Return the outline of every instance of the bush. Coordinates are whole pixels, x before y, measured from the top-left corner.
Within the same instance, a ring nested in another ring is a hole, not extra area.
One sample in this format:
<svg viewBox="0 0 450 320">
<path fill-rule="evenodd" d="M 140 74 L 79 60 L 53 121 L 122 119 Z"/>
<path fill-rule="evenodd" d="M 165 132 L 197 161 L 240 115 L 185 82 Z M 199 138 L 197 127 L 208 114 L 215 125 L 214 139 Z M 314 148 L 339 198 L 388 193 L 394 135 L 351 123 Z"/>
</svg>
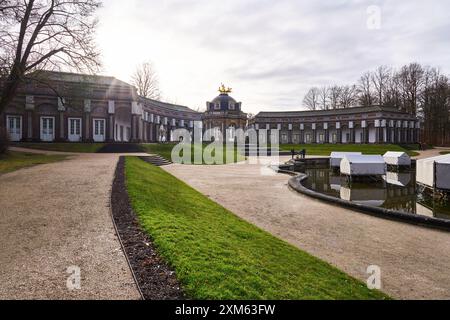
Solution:
<svg viewBox="0 0 450 320">
<path fill-rule="evenodd" d="M 6 128 L 0 127 L 0 154 L 2 154 L 6 152 L 8 148 L 9 144 L 9 136 L 7 131 Z"/>
</svg>

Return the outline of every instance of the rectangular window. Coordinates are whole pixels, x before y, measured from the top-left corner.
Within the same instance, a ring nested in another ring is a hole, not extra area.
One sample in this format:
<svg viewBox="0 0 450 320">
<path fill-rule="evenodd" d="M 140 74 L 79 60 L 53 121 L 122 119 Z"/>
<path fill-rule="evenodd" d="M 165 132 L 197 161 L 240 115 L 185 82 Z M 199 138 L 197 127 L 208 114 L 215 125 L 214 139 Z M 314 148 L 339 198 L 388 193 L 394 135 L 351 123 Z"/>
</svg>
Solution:
<svg viewBox="0 0 450 320">
<path fill-rule="evenodd" d="M 6 121 L 7 127 L 7 131 L 12 142 L 13 141 L 20 141 L 22 138 L 22 117 L 20 116 L 7 116 L 7 123 Z"/>
</svg>

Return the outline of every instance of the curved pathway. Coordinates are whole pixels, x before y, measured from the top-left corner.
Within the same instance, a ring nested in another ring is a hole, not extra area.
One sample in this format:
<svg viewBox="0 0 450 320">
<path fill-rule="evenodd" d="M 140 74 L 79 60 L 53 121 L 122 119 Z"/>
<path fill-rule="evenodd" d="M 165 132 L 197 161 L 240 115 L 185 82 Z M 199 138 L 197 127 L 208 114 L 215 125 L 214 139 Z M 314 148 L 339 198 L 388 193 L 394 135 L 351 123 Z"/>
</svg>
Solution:
<svg viewBox="0 0 450 320">
<path fill-rule="evenodd" d="M 163 168 L 244 219 L 298 247 L 332 264 L 347 273 L 365 282 L 369 276 L 366 272 L 369 265 L 375 265 L 381 267 L 382 277 L 382 290 L 396 298 L 405 299 L 450 299 L 450 233 L 383 219 L 374 217 L 318 201 L 289 190 L 287 186 L 288 176 L 279 174 L 271 174 L 266 170 L 261 170 L 261 166 L 252 164 L 237 164 L 222 166 L 192 166 L 175 164 Z"/>
<path fill-rule="evenodd" d="M 111 186 L 119 155 L 84 154 L 71 156 L 69 160 L 61 162 L 33 167 L 0 176 L 0 262 L 0 299 L 139 299 L 140 297 L 114 229 L 109 208 Z M 80 267 L 81 289 L 69 290 L 66 283 L 70 275 L 66 270 L 72 266 Z"/>
</svg>

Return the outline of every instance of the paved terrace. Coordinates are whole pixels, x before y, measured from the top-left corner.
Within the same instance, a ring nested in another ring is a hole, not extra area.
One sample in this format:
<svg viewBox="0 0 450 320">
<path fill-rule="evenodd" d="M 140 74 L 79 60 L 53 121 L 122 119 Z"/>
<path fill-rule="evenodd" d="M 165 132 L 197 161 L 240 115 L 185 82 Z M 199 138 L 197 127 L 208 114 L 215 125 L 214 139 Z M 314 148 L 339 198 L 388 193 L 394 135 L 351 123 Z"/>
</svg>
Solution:
<svg viewBox="0 0 450 320">
<path fill-rule="evenodd" d="M 261 171 L 261 165 L 235 164 L 223 166 L 186 166 L 174 164 L 163 168 L 244 219 L 298 247 L 328 262 L 351 275 L 365 282 L 368 277 L 366 270 L 369 265 L 381 266 L 383 291 L 396 298 L 405 299 L 450 299 L 450 233 L 387 220 L 374 217 L 318 201 L 289 190 L 287 186 L 288 176 L 280 174 L 264 175 L 270 173 L 266 170 Z"/>
</svg>

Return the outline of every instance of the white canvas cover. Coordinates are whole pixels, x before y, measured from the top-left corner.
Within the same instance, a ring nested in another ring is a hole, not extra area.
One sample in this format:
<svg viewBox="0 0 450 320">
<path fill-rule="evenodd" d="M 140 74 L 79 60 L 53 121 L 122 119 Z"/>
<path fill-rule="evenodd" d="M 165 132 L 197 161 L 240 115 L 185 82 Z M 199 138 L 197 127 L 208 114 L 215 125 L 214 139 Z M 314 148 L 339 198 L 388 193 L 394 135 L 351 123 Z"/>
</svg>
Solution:
<svg viewBox="0 0 450 320">
<path fill-rule="evenodd" d="M 443 190 L 450 190 L 450 155 L 446 155 L 419 160 L 417 162 L 417 171 L 416 178 L 417 182 L 432 188 L 435 188 Z"/>
<path fill-rule="evenodd" d="M 383 157 L 386 163 L 386 164 L 394 166 L 410 166 L 411 164 L 411 159 L 407 153 L 403 152 L 387 152 Z"/>
<path fill-rule="evenodd" d="M 362 155 L 362 153 L 360 152 L 332 152 L 330 156 L 330 163 L 331 167 L 335 168 L 339 168 L 342 160 L 346 155 Z"/>
<path fill-rule="evenodd" d="M 364 155 L 347 155 L 341 162 L 340 170 L 342 174 L 346 175 L 355 176 L 386 175 L 386 165 L 382 156 Z"/>
</svg>

